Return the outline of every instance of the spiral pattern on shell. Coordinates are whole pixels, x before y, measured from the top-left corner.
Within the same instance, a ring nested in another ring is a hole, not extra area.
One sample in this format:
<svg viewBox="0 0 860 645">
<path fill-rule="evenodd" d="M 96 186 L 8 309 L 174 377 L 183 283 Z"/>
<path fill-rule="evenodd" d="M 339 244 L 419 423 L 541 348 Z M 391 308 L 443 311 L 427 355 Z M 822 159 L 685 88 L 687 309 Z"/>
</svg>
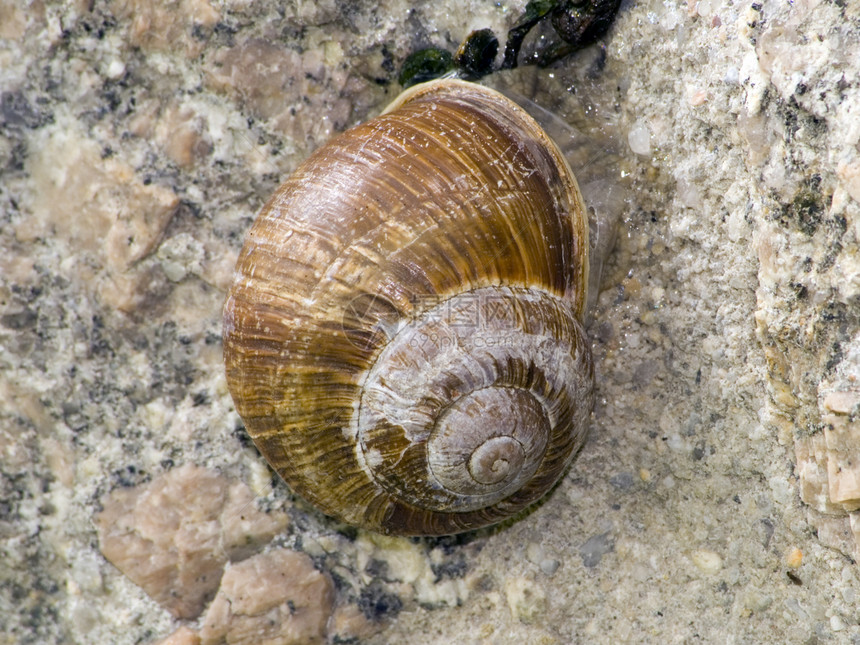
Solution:
<svg viewBox="0 0 860 645">
<path fill-rule="evenodd" d="M 224 346 L 228 385 L 237 409 L 258 448 L 293 489 L 327 513 L 355 525 L 387 533 L 410 535 L 450 534 L 498 522 L 537 501 L 558 480 L 584 440 L 592 404 L 593 366 L 582 324 L 588 276 L 588 227 L 575 178 L 554 144 L 525 112 L 496 91 L 450 79 L 426 84 L 406 92 L 380 116 L 347 131 L 318 150 L 287 179 L 261 211 L 244 244 L 224 312 Z"/>
</svg>

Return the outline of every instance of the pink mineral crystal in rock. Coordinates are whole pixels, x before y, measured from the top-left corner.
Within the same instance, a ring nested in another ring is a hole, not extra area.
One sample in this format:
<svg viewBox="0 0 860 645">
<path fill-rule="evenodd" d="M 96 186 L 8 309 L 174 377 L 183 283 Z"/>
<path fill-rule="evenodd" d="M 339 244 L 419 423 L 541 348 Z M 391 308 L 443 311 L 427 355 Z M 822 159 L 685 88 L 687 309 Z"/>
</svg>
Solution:
<svg viewBox="0 0 860 645">
<path fill-rule="evenodd" d="M 95 517 L 101 551 L 109 561 L 176 617 L 193 618 L 201 614 L 206 603 L 214 595 L 227 561 L 240 559 L 254 553 L 287 525 L 287 518 L 282 512 L 264 513 L 254 508 L 252 491 L 242 482 L 230 480 L 216 471 L 188 464 L 174 469 L 146 484 L 134 488 L 113 490 L 102 502 L 104 510 Z"/>
<path fill-rule="evenodd" d="M 200 645 L 200 639 L 198 634 L 186 626 L 182 626 L 170 635 L 154 644 L 157 645 Z"/>
<path fill-rule="evenodd" d="M 357 643 L 363 643 L 386 627 L 385 620 L 370 620 L 355 603 L 337 605 L 328 623 L 327 634 L 330 642 Z"/>
<path fill-rule="evenodd" d="M 334 589 L 329 577 L 315 569 L 310 558 L 304 554 L 281 547 L 268 553 L 260 554 L 229 567 L 224 574 L 218 594 L 206 612 L 200 634 L 203 645 L 218 645 L 225 642 L 234 645 L 308 645 L 324 642 L 327 624 L 333 609 Z"/>
</svg>

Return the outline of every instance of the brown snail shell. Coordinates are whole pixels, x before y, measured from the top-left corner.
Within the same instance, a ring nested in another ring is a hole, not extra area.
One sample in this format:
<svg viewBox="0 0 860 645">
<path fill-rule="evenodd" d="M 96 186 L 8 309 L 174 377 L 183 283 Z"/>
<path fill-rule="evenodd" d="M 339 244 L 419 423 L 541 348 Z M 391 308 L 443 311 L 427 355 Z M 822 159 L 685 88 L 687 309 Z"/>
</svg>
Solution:
<svg viewBox="0 0 860 645">
<path fill-rule="evenodd" d="M 257 447 L 292 488 L 323 511 L 355 526 L 401 535 L 445 535 L 496 523 L 537 501 L 558 481 L 584 440 L 593 401 L 593 365 L 582 323 L 588 279 L 588 223 L 576 180 L 560 152 L 536 122 L 517 105 L 494 90 L 461 81 L 440 80 L 405 91 L 381 116 L 348 130 L 318 150 L 283 183 L 261 211 L 245 241 L 224 310 L 224 350 L 228 385 L 237 409 Z"/>
</svg>

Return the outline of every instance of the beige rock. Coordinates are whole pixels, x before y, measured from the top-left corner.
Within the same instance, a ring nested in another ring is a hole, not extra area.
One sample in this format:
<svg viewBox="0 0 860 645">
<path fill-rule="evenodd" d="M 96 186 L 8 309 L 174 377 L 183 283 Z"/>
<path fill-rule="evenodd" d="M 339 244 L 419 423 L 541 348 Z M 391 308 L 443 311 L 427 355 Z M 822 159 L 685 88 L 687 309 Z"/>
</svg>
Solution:
<svg viewBox="0 0 860 645">
<path fill-rule="evenodd" d="M 840 414 L 850 414 L 854 408 L 860 404 L 860 391 L 853 390 L 847 391 L 833 391 L 824 396 L 822 401 L 822 405 L 828 412 Z"/>
<path fill-rule="evenodd" d="M 215 471 L 188 464 L 174 469 L 149 483 L 130 489 L 116 489 L 103 501 L 104 509 L 96 518 L 101 550 L 105 557 L 176 617 L 191 618 L 198 616 L 217 588 L 227 559 L 244 557 L 253 552 L 286 526 L 286 516 L 281 513 L 265 514 L 254 508 L 252 492 L 242 482 L 232 482 Z"/>
<path fill-rule="evenodd" d="M 823 513 L 840 513 L 842 509 L 831 501 L 829 495 L 827 450 L 824 433 L 797 437 L 795 441 L 796 470 L 799 477 L 799 490 L 801 499 L 807 504 L 816 510 Z"/>
<path fill-rule="evenodd" d="M 860 506 L 860 423 L 853 421 L 846 415 L 831 414 L 823 417 L 825 424 L 824 435 L 828 452 L 827 468 L 828 472 L 829 496 L 833 503 L 840 504 L 847 510 L 857 510 Z M 860 393 L 858 393 L 858 402 L 860 402 Z"/>
<path fill-rule="evenodd" d="M 831 382 L 821 382 L 818 389 L 818 411 L 824 430 L 815 434 L 798 436 L 795 440 L 795 452 L 802 500 L 820 512 L 830 514 L 840 514 L 860 508 L 860 423 L 852 417 L 852 412 L 860 407 L 860 390 L 856 385 L 859 362 L 856 341 L 845 348 L 845 356 Z"/>
<path fill-rule="evenodd" d="M 198 634 L 186 626 L 182 626 L 170 635 L 167 637 L 157 642 L 156 645 L 200 645 L 200 638 Z"/>
<path fill-rule="evenodd" d="M 255 496 L 252 490 L 242 482 L 234 481 L 229 487 L 220 518 L 223 544 L 232 561 L 243 559 L 255 553 L 262 543 L 269 541 L 275 534 L 284 530 L 287 525 L 287 516 L 280 512 L 275 512 L 268 514 L 262 513 L 255 508 L 254 503 Z"/>
<path fill-rule="evenodd" d="M 700 549 L 691 553 L 691 560 L 696 567 L 705 574 L 715 574 L 723 568 L 723 562 L 721 556 L 717 553 L 711 550 L 705 549 Z"/>
<path fill-rule="evenodd" d="M 138 266 L 158 245 L 179 204 L 179 198 L 171 189 L 144 181 L 126 161 L 112 157 L 103 158 L 99 146 L 72 124 L 58 117 L 58 122 L 40 134 L 41 140 L 28 163 L 30 194 L 27 206 L 32 215 L 22 220 L 15 230 L 16 238 L 22 243 L 50 237 L 71 264 L 67 270 L 83 277 L 86 283 L 97 284 L 99 294 L 106 304 L 122 311 L 130 311 L 141 305 L 158 290 L 158 278 L 147 268 Z"/>
<path fill-rule="evenodd" d="M 357 605 L 353 604 L 339 605 L 335 610 L 329 622 L 328 637 L 336 642 L 362 642 L 379 632 L 386 623 L 373 621 L 367 618 Z"/>
<path fill-rule="evenodd" d="M 860 423 L 852 413 L 860 409 L 860 386 L 856 380 L 860 371 L 860 350 L 856 339 L 845 347 L 845 354 L 830 382 L 822 382 L 819 387 L 819 412 L 824 429 L 817 439 L 817 461 L 826 467 L 827 494 L 829 503 L 847 511 L 860 510 Z M 823 452 L 823 458 L 819 456 Z"/>
<path fill-rule="evenodd" d="M 765 611 L 773 602 L 773 598 L 755 589 L 745 591 L 742 597 L 742 601 L 747 613 L 746 614 Z"/>
<path fill-rule="evenodd" d="M 213 147 L 205 135 L 206 130 L 204 119 L 190 107 L 172 104 L 165 110 L 156 127 L 156 134 L 157 140 L 171 159 L 178 165 L 185 168 L 189 168 L 206 157 Z"/>
<path fill-rule="evenodd" d="M 216 89 L 233 93 L 242 99 L 259 118 L 272 118 L 288 108 L 284 100 L 284 90 L 289 91 L 290 86 L 295 82 L 294 71 L 301 66 L 299 53 L 260 39 L 249 39 L 231 48 L 219 50 L 215 55 L 213 63 L 209 70 L 209 82 Z"/>
<path fill-rule="evenodd" d="M 860 511 L 857 511 L 848 513 L 848 526 L 854 541 L 854 547 L 853 554 L 856 562 L 856 560 L 860 559 Z"/>
<path fill-rule="evenodd" d="M 315 569 L 311 560 L 307 555 L 281 548 L 268 553 L 256 555 L 238 564 L 230 566 L 225 573 L 218 594 L 205 615 L 201 636 L 204 645 L 218 645 L 225 642 L 234 645 L 307 645 L 324 642 L 327 623 L 332 612 L 334 593 L 333 584 L 329 578 Z"/>
<path fill-rule="evenodd" d="M 856 205 L 847 195 L 856 199 L 857 175 L 856 160 L 845 158 L 822 185 L 805 182 L 790 173 L 770 177 L 769 185 L 779 193 L 785 206 L 784 220 L 760 223 L 755 235 L 760 261 L 755 319 L 766 362 L 769 399 L 762 417 L 781 442 L 793 441 L 801 499 L 817 512 L 809 513 L 820 541 L 849 555 L 859 549 L 845 514 L 860 509 L 860 425 L 853 417 L 860 403 L 860 341 L 850 323 L 855 297 L 860 288 L 856 226 Z M 795 38 L 796 31 L 772 24 L 760 40 L 757 49 L 761 66 L 782 93 L 793 90 L 798 78 L 792 71 L 802 56 L 788 60 L 781 56 L 809 45 Z M 832 302 L 838 315 L 824 314 L 823 302 Z M 818 209 L 822 219 L 807 218 L 809 208 Z M 845 343 L 846 327 L 856 338 Z M 845 230 L 840 227 L 828 228 L 830 222 L 845 223 Z M 770 169 L 784 170 L 784 165 L 772 162 Z M 773 162 L 775 147 L 766 152 Z"/>
<path fill-rule="evenodd" d="M 119 17 L 131 20 L 129 31 L 129 39 L 132 44 L 148 51 L 182 50 L 189 59 L 199 54 L 203 46 L 201 42 L 192 37 L 192 31 L 196 24 L 210 29 L 220 18 L 220 13 L 210 5 L 207 0 L 171 0 L 164 2 L 153 0 L 121 0 L 117 5 L 115 11 Z"/>
<path fill-rule="evenodd" d="M 855 201 L 860 202 L 860 161 L 855 161 L 851 163 L 840 163 L 837 168 L 837 173 L 840 179 L 843 183 L 847 191 Z"/>
<path fill-rule="evenodd" d="M 117 203 L 118 209 L 108 232 L 105 242 L 108 266 L 113 269 L 123 271 L 153 251 L 173 215 L 179 202 L 178 198 L 171 190 L 153 185 L 146 186 L 142 184 L 133 184 L 133 190 L 126 195 Z M 128 167 L 107 164 L 107 168 L 119 171 L 114 177 L 119 181 L 133 181 Z"/>
<path fill-rule="evenodd" d="M 155 184 L 146 184 L 126 162 L 112 157 L 103 159 L 99 147 L 75 128 L 59 124 L 46 135 L 29 165 L 33 196 L 29 206 L 34 216 L 23 221 L 15 233 L 21 241 L 31 241 L 47 235 L 55 236 L 65 243 L 72 252 L 103 252 L 101 258 L 112 270 L 123 271 L 150 253 L 156 245 L 179 203 L 179 199 L 171 190 Z"/>
<path fill-rule="evenodd" d="M 108 307 L 122 312 L 129 313 L 153 306 L 149 311 L 155 310 L 163 301 L 163 297 L 166 292 L 166 278 L 152 267 L 142 267 L 120 273 L 108 272 L 102 274 L 99 278 L 93 276 L 93 281 L 98 283 L 98 295 L 101 302 Z"/>
<path fill-rule="evenodd" d="M 328 58 L 337 58 L 337 51 L 341 51 L 337 45 L 337 32 L 326 37 L 332 44 L 328 47 L 321 43 L 321 48 L 302 53 L 282 47 L 275 42 L 259 38 L 248 38 L 232 46 L 218 50 L 205 67 L 207 83 L 211 88 L 229 95 L 257 118 L 270 121 L 272 126 L 287 136 L 303 158 L 306 149 L 315 147 L 349 124 L 355 104 L 345 95 L 373 97 L 377 90 L 363 78 L 349 72 L 341 66 L 327 63 Z M 345 96 L 334 99 L 319 90 L 322 85 L 340 88 Z"/>
<path fill-rule="evenodd" d="M 216 239 L 207 244 L 206 255 L 208 259 L 204 260 L 200 277 L 209 284 L 226 293 L 231 283 L 233 270 L 238 256 L 238 251 L 234 248 L 230 247 L 220 240 Z"/>
<path fill-rule="evenodd" d="M 524 577 L 513 577 L 506 580 L 504 586 L 505 597 L 509 608 L 513 617 L 523 623 L 528 624 L 535 624 L 546 613 L 547 607 L 546 594 L 542 587 L 535 582 Z"/>
<path fill-rule="evenodd" d="M 857 538 L 860 534 L 860 530 L 856 533 L 851 529 L 850 516 L 858 513 L 851 513 L 848 517 L 820 514 L 810 510 L 810 522 L 816 527 L 818 539 L 821 544 L 847 554 L 856 552 Z"/>
<path fill-rule="evenodd" d="M 59 483 L 70 489 L 74 482 L 74 465 L 75 455 L 74 450 L 70 450 L 69 446 L 53 437 L 48 437 L 42 440 L 41 445 L 43 453 L 53 475 Z"/>
<path fill-rule="evenodd" d="M 29 28 L 43 27 L 45 19 L 45 9 L 43 3 L 33 3 L 32 7 L 20 6 L 24 4 L 13 0 L 0 0 L 0 39 L 18 40 L 24 38 Z"/>
</svg>

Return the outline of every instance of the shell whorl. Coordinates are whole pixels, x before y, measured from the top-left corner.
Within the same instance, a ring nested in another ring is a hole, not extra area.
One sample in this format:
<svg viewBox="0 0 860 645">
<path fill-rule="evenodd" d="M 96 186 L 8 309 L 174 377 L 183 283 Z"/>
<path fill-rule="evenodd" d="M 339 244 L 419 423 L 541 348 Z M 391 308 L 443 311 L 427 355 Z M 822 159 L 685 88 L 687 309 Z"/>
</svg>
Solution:
<svg viewBox="0 0 860 645">
<path fill-rule="evenodd" d="M 497 522 L 538 500 L 558 479 L 583 441 L 592 402 L 593 367 L 581 322 L 586 301 L 588 228 L 576 181 L 554 144 L 518 106 L 492 90 L 454 80 L 420 85 L 400 97 L 385 114 L 347 131 L 318 150 L 286 181 L 263 208 L 246 239 L 224 312 L 224 347 L 228 386 L 250 435 L 271 464 L 297 492 L 328 513 L 353 524 L 392 534 L 449 534 Z"/>
</svg>

